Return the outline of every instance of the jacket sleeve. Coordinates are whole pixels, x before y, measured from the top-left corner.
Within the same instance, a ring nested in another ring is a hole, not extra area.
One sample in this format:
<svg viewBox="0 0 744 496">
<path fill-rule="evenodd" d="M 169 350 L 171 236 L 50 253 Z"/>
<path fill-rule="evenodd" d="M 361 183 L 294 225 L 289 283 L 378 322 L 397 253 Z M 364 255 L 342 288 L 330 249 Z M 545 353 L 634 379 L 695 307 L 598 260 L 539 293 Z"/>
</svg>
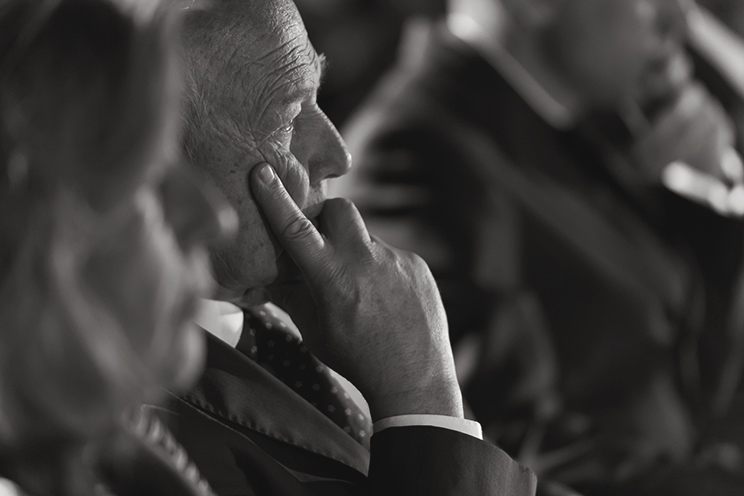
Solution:
<svg viewBox="0 0 744 496">
<path fill-rule="evenodd" d="M 369 481 L 374 493 L 385 496 L 424 494 L 432 496 L 534 496 L 536 491 L 536 477 L 530 470 L 520 465 L 497 447 L 468 435 L 449 430 L 430 427 L 405 427 L 387 429 L 374 435 L 371 441 L 371 458 Z"/>
</svg>

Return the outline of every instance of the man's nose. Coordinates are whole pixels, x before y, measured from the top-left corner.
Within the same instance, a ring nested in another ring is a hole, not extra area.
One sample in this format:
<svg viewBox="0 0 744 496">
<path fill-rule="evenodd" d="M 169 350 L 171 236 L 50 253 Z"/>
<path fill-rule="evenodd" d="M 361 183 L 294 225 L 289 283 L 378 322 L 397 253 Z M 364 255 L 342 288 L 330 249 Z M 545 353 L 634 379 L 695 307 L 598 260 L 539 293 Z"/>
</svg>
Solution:
<svg viewBox="0 0 744 496">
<path fill-rule="evenodd" d="M 217 189 L 202 181 L 198 181 L 194 174 L 184 165 L 174 174 L 166 180 L 163 186 L 163 202 L 167 221 L 172 228 L 181 246 L 184 251 L 209 244 L 231 235 L 237 230 L 237 215 Z"/>
<path fill-rule="evenodd" d="M 345 144 L 338 131 L 325 114 L 321 113 L 317 116 L 317 130 L 313 152 L 309 160 L 309 174 L 311 184 L 318 184 L 323 180 L 341 176 L 347 173 L 351 167 L 351 156 L 347 149 Z"/>
</svg>

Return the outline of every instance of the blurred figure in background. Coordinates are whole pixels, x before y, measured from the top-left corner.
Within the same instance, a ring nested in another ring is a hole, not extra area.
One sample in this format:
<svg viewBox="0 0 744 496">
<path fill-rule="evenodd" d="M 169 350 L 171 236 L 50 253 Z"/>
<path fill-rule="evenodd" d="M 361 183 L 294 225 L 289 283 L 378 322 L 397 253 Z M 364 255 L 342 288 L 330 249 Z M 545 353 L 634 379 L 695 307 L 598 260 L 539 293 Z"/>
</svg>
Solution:
<svg viewBox="0 0 744 496">
<path fill-rule="evenodd" d="M 708 9 L 725 23 L 739 35 L 744 35 L 744 4 L 739 0 L 698 0 L 701 5 Z"/>
<path fill-rule="evenodd" d="M 406 21 L 414 17 L 424 17 L 431 18 L 444 15 L 446 0 L 297 0 L 297 6 L 307 27 L 309 37 L 318 52 L 324 54 L 328 63 L 327 69 L 319 96 L 319 103 L 334 124 L 340 126 L 376 84 L 379 79 L 394 62 Z"/>
<path fill-rule="evenodd" d="M 564 482 L 591 494 L 740 494 L 744 486 L 740 452 L 720 444 L 707 433 L 729 405 L 740 380 L 744 298 L 742 272 L 741 161 L 734 145 L 737 132 L 732 120 L 741 110 L 741 82 L 726 78 L 744 63 L 744 50 L 729 42 L 728 71 L 714 71 L 697 45 L 729 39 L 687 0 L 452 0 L 447 24 L 433 28 L 418 58 L 403 60 L 344 132 L 357 164 L 346 182 L 337 183 L 338 191 L 356 200 L 372 232 L 392 244 L 421 253 L 437 277 L 449 316 L 452 340 L 460 345 L 459 372 L 467 400 L 490 435 L 541 476 Z"/>
<path fill-rule="evenodd" d="M 0 475 L 15 482 L 25 494 L 160 494 L 156 481 L 165 482 L 172 494 L 209 494 L 207 485 L 198 486 L 198 471 L 182 476 L 165 451 L 151 449 L 122 427 L 122 414 L 144 401 L 160 401 L 163 386 L 182 388 L 192 383 L 203 364 L 203 334 L 191 323 L 196 299 L 210 289 L 205 242 L 220 234 L 227 210 L 216 210 L 211 199 L 183 173 L 178 152 L 180 73 L 174 64 L 173 21 L 156 2 L 119 2 L 104 0 L 7 0 L 0 3 L 0 329 Z M 139 436 L 149 435 L 149 425 L 135 414 Z"/>
</svg>

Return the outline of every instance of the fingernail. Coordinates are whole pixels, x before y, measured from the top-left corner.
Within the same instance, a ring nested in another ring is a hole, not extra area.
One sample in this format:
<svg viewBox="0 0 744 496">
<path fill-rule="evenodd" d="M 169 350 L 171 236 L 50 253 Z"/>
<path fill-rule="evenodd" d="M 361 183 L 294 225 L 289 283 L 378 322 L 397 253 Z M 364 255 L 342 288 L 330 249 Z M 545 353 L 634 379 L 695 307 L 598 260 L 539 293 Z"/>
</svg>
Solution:
<svg viewBox="0 0 744 496">
<path fill-rule="evenodd" d="M 267 185 L 274 181 L 276 177 L 275 171 L 273 169 L 269 164 L 261 164 L 257 173 L 259 180 L 266 185 Z"/>
</svg>

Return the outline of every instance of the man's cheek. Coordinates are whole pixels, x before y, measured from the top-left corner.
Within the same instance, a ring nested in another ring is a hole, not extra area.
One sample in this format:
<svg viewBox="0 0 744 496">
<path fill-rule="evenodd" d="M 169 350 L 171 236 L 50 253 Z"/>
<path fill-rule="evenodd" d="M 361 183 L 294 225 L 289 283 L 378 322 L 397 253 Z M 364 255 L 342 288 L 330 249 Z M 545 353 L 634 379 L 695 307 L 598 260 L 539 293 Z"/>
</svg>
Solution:
<svg viewBox="0 0 744 496">
<path fill-rule="evenodd" d="M 295 157 L 291 152 L 280 145 L 270 142 L 263 145 L 259 148 L 264 160 L 274 168 L 281 179 L 285 187 L 295 201 L 302 209 L 307 203 L 310 186 L 309 177 L 306 169 Z"/>
</svg>

